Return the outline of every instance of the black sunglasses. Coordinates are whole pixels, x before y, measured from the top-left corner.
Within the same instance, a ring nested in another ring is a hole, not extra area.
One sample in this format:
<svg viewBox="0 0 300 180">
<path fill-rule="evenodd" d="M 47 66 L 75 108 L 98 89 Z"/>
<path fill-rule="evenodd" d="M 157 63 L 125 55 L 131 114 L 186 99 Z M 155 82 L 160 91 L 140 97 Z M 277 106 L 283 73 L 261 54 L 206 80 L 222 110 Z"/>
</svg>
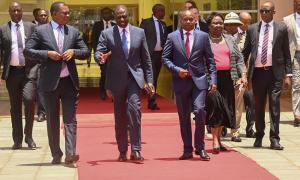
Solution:
<svg viewBox="0 0 300 180">
<path fill-rule="evenodd" d="M 273 10 L 260 9 L 259 12 L 263 14 L 267 14 L 273 12 Z"/>
</svg>

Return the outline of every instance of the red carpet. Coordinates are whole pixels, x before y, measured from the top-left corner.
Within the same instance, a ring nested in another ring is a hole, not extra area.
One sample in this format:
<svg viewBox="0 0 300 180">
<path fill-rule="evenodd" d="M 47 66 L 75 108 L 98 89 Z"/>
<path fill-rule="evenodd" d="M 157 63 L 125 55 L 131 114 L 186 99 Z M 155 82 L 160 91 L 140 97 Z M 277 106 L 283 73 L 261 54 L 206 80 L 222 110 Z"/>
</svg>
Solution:
<svg viewBox="0 0 300 180">
<path fill-rule="evenodd" d="M 142 136 L 143 146 L 142 153 L 145 158 L 144 163 L 124 162 L 117 162 L 118 152 L 117 147 L 115 142 L 113 114 L 91 114 L 83 112 L 85 108 L 88 112 L 94 112 L 85 107 L 89 106 L 94 110 L 99 109 L 100 112 L 109 113 L 110 107 L 103 107 L 105 104 L 96 99 L 101 105 L 96 108 L 88 105 L 91 99 L 87 100 L 81 97 L 87 97 L 81 93 L 80 107 L 81 113 L 77 115 L 78 119 L 78 143 L 77 147 L 80 158 L 78 165 L 79 180 L 113 180 L 117 179 L 140 180 L 185 180 L 214 179 L 231 180 L 235 179 L 252 180 L 262 179 L 263 180 L 272 180 L 277 178 L 272 175 L 252 160 L 242 155 L 238 152 L 232 151 L 221 153 L 217 155 L 211 154 L 211 140 L 206 138 L 206 146 L 211 157 L 211 161 L 207 162 L 200 161 L 199 156 L 194 156 L 193 160 L 183 161 L 179 161 L 178 158 L 182 152 L 182 144 L 180 134 L 177 114 L 174 105 L 170 103 L 167 105 L 174 113 L 162 113 L 162 110 L 157 113 L 144 113 L 142 117 Z M 164 104 L 164 100 L 159 98 L 159 105 Z M 94 98 L 98 97 L 94 93 Z M 107 103 L 106 106 L 112 106 Z"/>
</svg>

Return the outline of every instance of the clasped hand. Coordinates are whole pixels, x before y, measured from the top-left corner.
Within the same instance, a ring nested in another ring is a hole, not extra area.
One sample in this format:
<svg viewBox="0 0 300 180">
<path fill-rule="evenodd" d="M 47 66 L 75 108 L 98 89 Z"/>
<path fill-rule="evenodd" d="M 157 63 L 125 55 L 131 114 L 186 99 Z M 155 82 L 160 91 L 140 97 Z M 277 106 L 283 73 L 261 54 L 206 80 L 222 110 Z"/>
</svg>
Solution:
<svg viewBox="0 0 300 180">
<path fill-rule="evenodd" d="M 48 57 L 53 60 L 58 61 L 69 61 L 74 55 L 74 50 L 72 49 L 70 49 L 66 51 L 62 54 L 59 53 L 55 51 L 48 51 Z"/>
</svg>

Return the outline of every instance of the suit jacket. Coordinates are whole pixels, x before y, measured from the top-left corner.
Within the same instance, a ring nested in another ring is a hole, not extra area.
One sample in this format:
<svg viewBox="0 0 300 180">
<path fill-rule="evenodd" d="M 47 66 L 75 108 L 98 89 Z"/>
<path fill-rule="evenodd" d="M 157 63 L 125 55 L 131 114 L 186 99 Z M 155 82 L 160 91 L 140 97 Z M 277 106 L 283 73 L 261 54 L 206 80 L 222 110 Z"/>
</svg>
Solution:
<svg viewBox="0 0 300 180">
<path fill-rule="evenodd" d="M 289 42 L 287 28 L 284 23 L 274 22 L 274 30 L 273 39 L 272 46 L 273 44 L 272 51 L 272 66 L 274 77 L 278 80 L 282 80 L 285 75 L 292 73 L 291 66 L 291 57 L 289 47 Z M 259 41 L 259 37 L 261 26 L 261 22 L 249 25 L 246 37 L 244 49 L 243 51 L 244 59 L 247 63 L 250 53 L 251 55 L 249 60 L 248 75 L 249 79 L 252 79 L 255 63 L 257 57 Z"/>
<path fill-rule="evenodd" d="M 140 88 L 144 88 L 144 79 L 148 83 L 153 83 L 153 75 L 150 55 L 148 49 L 145 34 L 143 29 L 130 25 L 129 24 L 130 42 L 130 47 L 128 59 L 126 59 L 125 55 L 122 48 L 122 44 L 118 26 L 111 27 L 103 31 L 100 36 L 99 41 L 95 55 L 95 61 L 99 64 L 100 52 L 105 53 L 111 51 L 112 53 L 107 61 L 106 78 L 106 89 L 108 89 L 116 92 L 122 90 L 127 87 L 127 83 L 128 73 L 131 73 L 136 81 Z"/>
<path fill-rule="evenodd" d="M 200 30 L 204 32 L 209 33 L 209 30 L 208 25 L 202 18 L 201 16 L 200 19 L 198 23 L 199 23 L 200 29 Z"/>
<path fill-rule="evenodd" d="M 60 79 L 60 75 L 62 63 L 62 61 L 55 61 L 49 58 L 48 57 L 48 51 L 54 51 L 59 52 L 59 48 L 58 48 L 51 24 L 52 23 L 48 23 L 37 27 L 26 43 L 24 54 L 27 57 L 34 59 L 38 59 L 41 63 L 40 70 L 40 85 L 41 91 L 45 92 L 52 91 L 56 89 Z M 64 29 L 64 51 L 70 49 L 74 49 L 74 56 L 70 60 L 66 62 L 72 81 L 76 89 L 79 89 L 79 84 L 77 71 L 75 61 L 75 59 L 80 59 L 85 60 L 89 55 L 89 51 L 86 45 L 83 41 L 78 30 L 71 26 L 65 24 Z"/>
<path fill-rule="evenodd" d="M 147 43 L 149 50 L 150 54 L 151 53 L 153 52 L 157 42 L 156 32 L 155 23 L 153 17 L 150 18 L 142 20 L 141 24 L 140 25 L 141 28 L 144 29 L 146 37 Z M 163 32 L 160 32 L 161 44 L 161 45 L 163 49 L 167 36 L 168 32 L 167 27 L 165 23 L 166 22 L 161 21 L 160 22 L 162 26 Z"/>
<path fill-rule="evenodd" d="M 296 21 L 296 14 L 294 13 L 292 14 L 283 18 L 284 22 L 287 26 L 289 40 L 289 44 L 291 56 L 291 58 L 294 58 L 297 46 L 297 38 Z"/>
<path fill-rule="evenodd" d="M 95 22 L 93 27 L 92 34 L 92 46 L 94 51 L 96 51 L 96 50 L 98 43 L 101 32 L 104 30 L 104 24 L 102 19 L 101 21 L 99 21 Z M 113 26 L 116 24 L 113 22 L 111 22 L 111 26 Z"/>
<path fill-rule="evenodd" d="M 0 27 L 0 44 L 1 58 L 3 66 L 3 70 L 1 78 L 5 80 L 7 80 L 7 79 L 9 75 L 11 56 L 11 48 L 12 44 L 11 29 L 11 21 L 8 22 Z M 37 65 L 36 67 L 37 61 L 35 60 L 30 60 L 27 58 L 25 58 L 25 71 L 27 78 L 32 79 L 36 79 Z M 35 27 L 35 25 L 30 22 L 25 22 L 23 21 L 25 37 L 25 41 L 27 41 L 27 40 L 33 32 Z"/>
<path fill-rule="evenodd" d="M 173 88 L 175 92 L 179 92 L 186 87 L 187 82 L 188 84 L 187 78 L 181 79 L 178 74 L 181 69 L 187 69 L 191 74 L 193 81 L 199 90 L 208 89 L 208 84 L 217 84 L 216 68 L 214 59 L 209 39 L 208 34 L 201 31 L 194 31 L 194 41 L 190 56 L 188 59 L 185 48 L 184 43 L 184 38 L 182 29 L 181 29 L 169 34 L 163 51 L 162 58 L 162 62 L 166 67 L 173 75 Z M 205 69 L 206 65 L 211 79 L 209 82 Z"/>
</svg>

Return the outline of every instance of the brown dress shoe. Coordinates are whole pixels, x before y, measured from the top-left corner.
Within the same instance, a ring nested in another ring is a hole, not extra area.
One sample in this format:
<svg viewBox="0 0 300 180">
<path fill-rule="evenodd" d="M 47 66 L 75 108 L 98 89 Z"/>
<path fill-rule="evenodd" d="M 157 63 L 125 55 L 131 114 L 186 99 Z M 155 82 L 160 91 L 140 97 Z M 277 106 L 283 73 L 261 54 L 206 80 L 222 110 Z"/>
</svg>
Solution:
<svg viewBox="0 0 300 180">
<path fill-rule="evenodd" d="M 120 162 L 124 162 L 128 160 L 127 159 L 126 153 L 120 153 L 119 157 L 118 158 L 119 163 Z"/>
<path fill-rule="evenodd" d="M 293 122 L 294 127 L 299 127 L 300 125 L 300 119 L 295 118 L 294 123 Z"/>
</svg>

